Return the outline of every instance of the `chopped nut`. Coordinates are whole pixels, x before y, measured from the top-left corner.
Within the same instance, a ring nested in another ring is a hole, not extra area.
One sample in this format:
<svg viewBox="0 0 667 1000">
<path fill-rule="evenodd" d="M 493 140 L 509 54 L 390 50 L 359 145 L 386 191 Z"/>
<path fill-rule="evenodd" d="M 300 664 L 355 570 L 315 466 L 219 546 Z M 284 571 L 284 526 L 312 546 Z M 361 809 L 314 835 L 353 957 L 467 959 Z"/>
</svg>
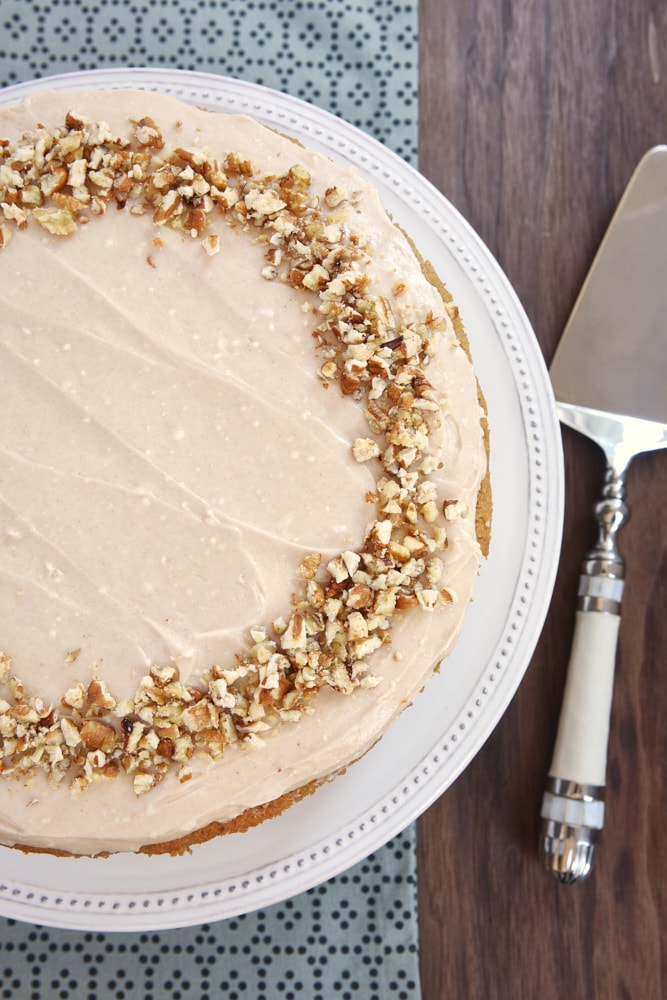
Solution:
<svg viewBox="0 0 667 1000">
<path fill-rule="evenodd" d="M 445 500 L 443 504 L 443 512 L 446 519 L 450 521 L 454 520 L 466 514 L 466 506 L 461 500 Z"/>
<path fill-rule="evenodd" d="M 297 570 L 298 574 L 305 580 L 311 580 L 315 577 L 320 565 L 322 557 L 320 553 L 312 552 L 304 557 Z"/>
<path fill-rule="evenodd" d="M 327 566 L 328 571 L 336 582 L 337 583 L 342 583 L 348 578 L 349 572 L 341 556 L 339 556 L 329 562 Z"/>
<path fill-rule="evenodd" d="M 361 391 L 361 383 L 359 379 L 350 375 L 348 371 L 343 371 L 340 378 L 340 382 L 341 390 L 344 395 L 352 395 Z"/>
<path fill-rule="evenodd" d="M 298 612 L 294 613 L 289 622 L 286 630 L 281 637 L 280 642 L 283 650 L 295 650 L 304 648 L 307 642 L 307 636 L 304 617 Z"/>
<path fill-rule="evenodd" d="M 373 439 L 365 438 L 356 438 L 352 447 L 353 456 L 358 463 L 363 463 L 380 456 L 380 449 L 378 445 Z"/>
<path fill-rule="evenodd" d="M 411 550 L 402 542 L 395 540 L 391 540 L 388 545 L 388 549 L 393 558 L 400 563 L 404 563 L 408 562 L 412 555 Z"/>
<path fill-rule="evenodd" d="M 117 735 L 116 730 L 112 726 L 97 720 L 88 720 L 83 723 L 80 732 L 81 740 L 88 749 L 93 751 L 100 750 L 104 753 L 110 753 L 115 747 L 117 739 Z"/>
<path fill-rule="evenodd" d="M 189 208 L 185 214 L 183 225 L 184 230 L 190 234 L 194 238 L 201 236 L 206 226 L 206 215 L 201 209 Z"/>
<path fill-rule="evenodd" d="M 325 202 L 328 208 L 336 208 L 347 199 L 347 194 L 336 187 L 329 187 L 325 193 Z"/>
<path fill-rule="evenodd" d="M 213 256 L 220 252 L 220 237 L 211 233 L 202 240 L 202 245 L 208 255 Z"/>
<path fill-rule="evenodd" d="M 276 214 L 282 209 L 286 207 L 285 202 L 281 200 L 275 192 L 269 190 L 262 192 L 256 189 L 251 189 L 245 196 L 244 201 L 246 206 L 251 213 L 256 216 L 268 216 Z"/>
<path fill-rule="evenodd" d="M 83 158 L 75 160 L 70 166 L 67 178 L 67 183 L 70 187 L 75 188 L 82 187 L 85 183 L 87 171 L 87 161 Z"/>
<path fill-rule="evenodd" d="M 156 785 L 156 777 L 154 774 L 144 771 L 137 771 L 133 778 L 133 787 L 135 795 L 139 796 L 151 790 Z"/>
<path fill-rule="evenodd" d="M 154 681 L 157 686 L 163 689 L 170 685 L 178 679 L 178 671 L 176 667 L 171 665 L 163 666 L 154 665 L 150 671 L 150 678 Z"/>
<path fill-rule="evenodd" d="M 159 128 L 153 120 L 149 117 L 145 117 L 135 124 L 134 136 L 141 145 L 157 148 L 162 148 L 163 144 L 161 132 Z"/>
<path fill-rule="evenodd" d="M 156 751 L 159 756 L 169 758 L 173 757 L 175 750 L 175 744 L 173 739 L 169 737 L 164 737 L 159 740 L 156 749 Z"/>
<path fill-rule="evenodd" d="M 314 291 L 320 290 L 326 287 L 330 277 L 328 271 L 317 263 L 304 277 L 302 281 L 303 286 Z"/>
<path fill-rule="evenodd" d="M 6 683 L 11 668 L 12 660 L 10 656 L 4 653 L 0 653 L 0 683 Z"/>
<path fill-rule="evenodd" d="M 416 596 L 419 603 L 425 610 L 433 610 L 438 602 L 439 594 L 437 590 L 424 588 L 416 591 Z"/>
<path fill-rule="evenodd" d="M 358 569 L 361 561 L 360 555 L 356 552 L 350 550 L 346 550 L 340 555 L 350 577 L 354 576 Z"/>
<path fill-rule="evenodd" d="M 86 690 L 83 685 L 80 683 L 67 691 L 61 700 L 61 704 L 65 707 L 75 709 L 82 710 L 84 706 L 86 698 Z"/>
<path fill-rule="evenodd" d="M 421 512 L 425 521 L 432 524 L 437 518 L 439 513 L 437 504 L 432 500 L 430 500 L 421 507 Z"/>
<path fill-rule="evenodd" d="M 181 718 L 188 731 L 193 732 L 200 732 L 217 724 L 218 718 L 218 714 L 214 705 L 207 699 L 203 698 L 194 705 L 183 710 Z"/>
<path fill-rule="evenodd" d="M 350 591 L 346 602 L 347 606 L 356 609 L 366 608 L 371 602 L 373 598 L 373 594 L 370 587 L 364 584 L 355 584 Z"/>
<path fill-rule="evenodd" d="M 418 606 L 419 602 L 418 598 L 412 594 L 399 594 L 396 600 L 396 607 L 401 610 L 403 610 Z"/>
<path fill-rule="evenodd" d="M 366 534 L 365 545 L 373 552 L 385 548 L 388 544 L 391 538 L 392 530 L 392 524 L 390 520 L 387 519 L 373 522 Z"/>
<path fill-rule="evenodd" d="M 34 209 L 32 213 L 37 222 L 46 230 L 52 234 L 58 236 L 68 236 L 74 233 L 77 229 L 77 224 L 71 211 L 65 208 L 51 207 L 39 207 Z"/>
<path fill-rule="evenodd" d="M 316 609 L 320 609 L 324 606 L 325 598 L 323 589 L 319 583 L 315 580 L 309 580 L 307 587 L 307 598 L 310 604 Z"/>
<path fill-rule="evenodd" d="M 319 370 L 320 377 L 327 382 L 333 380 L 337 377 L 338 371 L 336 361 L 330 360 L 323 363 Z"/>
<path fill-rule="evenodd" d="M 347 621 L 347 627 L 348 637 L 351 641 L 368 638 L 368 625 L 365 617 L 358 611 L 352 611 L 349 615 Z"/>
<path fill-rule="evenodd" d="M 60 721 L 60 727 L 67 746 L 72 748 L 77 746 L 81 743 L 82 738 L 78 728 L 67 717 L 63 717 Z"/>
<path fill-rule="evenodd" d="M 16 702 L 20 702 L 23 700 L 25 692 L 23 683 L 20 678 L 11 675 L 8 680 L 8 685 L 11 696 Z"/>
<path fill-rule="evenodd" d="M 155 225 L 163 225 L 182 212 L 182 200 L 177 191 L 172 189 L 167 193 L 162 202 L 155 210 L 153 217 L 153 221 Z"/>
<path fill-rule="evenodd" d="M 105 711 L 112 711 L 116 706 L 116 700 L 111 696 L 105 681 L 93 680 L 90 684 L 87 691 L 87 698 L 89 705 Z"/>
</svg>

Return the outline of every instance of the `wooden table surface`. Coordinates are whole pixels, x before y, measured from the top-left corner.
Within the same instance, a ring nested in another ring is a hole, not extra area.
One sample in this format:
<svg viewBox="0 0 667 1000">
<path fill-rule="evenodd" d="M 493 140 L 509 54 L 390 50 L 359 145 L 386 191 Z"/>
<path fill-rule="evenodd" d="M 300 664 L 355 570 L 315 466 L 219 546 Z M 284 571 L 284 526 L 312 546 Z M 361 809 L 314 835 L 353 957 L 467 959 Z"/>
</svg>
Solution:
<svg viewBox="0 0 667 1000">
<path fill-rule="evenodd" d="M 564 433 L 566 504 L 562 554 L 553 599 L 532 663 L 506 715 L 466 772 L 418 822 L 420 944 L 423 1000 L 594 1000 L 659 1000 L 667 996 L 667 545 L 667 453 L 659 452 L 637 458 L 628 477 L 628 497 L 633 516 L 618 538 L 627 566 L 609 748 L 605 827 L 590 879 L 565 887 L 545 872 L 537 849 L 541 797 L 553 747 L 570 647 L 579 565 L 596 534 L 590 510 L 604 475 L 602 455 L 589 441 L 569 431 Z M 597 0 L 420 0 L 420 168 L 464 215 L 496 256 L 523 303 L 548 363 L 607 225 L 636 164 L 649 147 L 667 141 L 667 3 L 663 0 L 608 3 Z"/>
</svg>

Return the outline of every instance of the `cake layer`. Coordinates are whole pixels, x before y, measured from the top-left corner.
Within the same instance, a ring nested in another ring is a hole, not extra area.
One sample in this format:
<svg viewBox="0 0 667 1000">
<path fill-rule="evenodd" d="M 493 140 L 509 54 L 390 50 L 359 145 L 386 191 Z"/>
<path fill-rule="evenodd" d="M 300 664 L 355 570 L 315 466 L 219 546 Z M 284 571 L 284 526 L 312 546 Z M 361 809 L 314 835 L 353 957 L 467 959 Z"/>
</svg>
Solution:
<svg viewBox="0 0 667 1000">
<path fill-rule="evenodd" d="M 476 380 L 439 289 L 425 278 L 420 261 L 363 178 L 249 119 L 199 111 L 165 96 L 134 92 L 44 93 L 0 113 L 0 201 L 4 214 L 0 255 L 0 384 L 4 412 L 0 441 L 0 597 L 5 683 L 0 691 L 4 765 L 0 778 L 0 841 L 79 853 L 131 850 L 171 840 L 178 846 L 209 823 L 222 822 L 328 776 L 364 753 L 420 690 L 457 638 L 478 570 L 477 496 L 487 463 Z M 60 127 L 60 143 L 71 147 L 60 198 L 44 197 L 48 141 Z M 119 169 L 105 152 L 134 156 Z M 39 181 L 26 180 L 29 157 Z"/>
</svg>

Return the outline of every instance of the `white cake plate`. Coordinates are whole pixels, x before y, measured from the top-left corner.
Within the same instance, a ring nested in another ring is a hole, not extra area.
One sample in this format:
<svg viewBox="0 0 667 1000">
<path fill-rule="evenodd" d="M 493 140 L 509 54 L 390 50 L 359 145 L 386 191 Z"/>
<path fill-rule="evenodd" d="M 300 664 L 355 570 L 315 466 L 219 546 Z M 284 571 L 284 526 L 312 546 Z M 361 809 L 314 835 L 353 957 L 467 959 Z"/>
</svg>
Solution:
<svg viewBox="0 0 667 1000">
<path fill-rule="evenodd" d="M 421 814 L 462 772 L 501 719 L 530 661 L 546 615 L 558 563 L 563 515 L 563 481 L 561 441 L 546 367 L 533 330 L 506 277 L 479 237 L 449 202 L 417 172 L 380 143 L 336 117 L 302 101 L 253 84 L 207 74 L 154 69 L 85 71 L 21 84 L 0 91 L 0 104 L 14 103 L 39 88 L 88 89 L 131 87 L 162 92 L 209 109 L 249 115 L 292 136 L 347 166 L 352 165 L 377 186 L 389 211 L 442 276 L 460 309 L 489 412 L 494 513 L 491 551 L 482 571 L 459 643 L 446 664 L 411 708 L 404 712 L 374 749 L 342 775 L 282 815 L 246 833 L 218 838 L 179 858 L 118 855 L 105 859 L 67 859 L 0 849 L 0 913 L 25 921 L 68 928 L 127 931 L 184 926 L 234 916 L 283 900 L 336 875 L 387 842 Z"/>
</svg>

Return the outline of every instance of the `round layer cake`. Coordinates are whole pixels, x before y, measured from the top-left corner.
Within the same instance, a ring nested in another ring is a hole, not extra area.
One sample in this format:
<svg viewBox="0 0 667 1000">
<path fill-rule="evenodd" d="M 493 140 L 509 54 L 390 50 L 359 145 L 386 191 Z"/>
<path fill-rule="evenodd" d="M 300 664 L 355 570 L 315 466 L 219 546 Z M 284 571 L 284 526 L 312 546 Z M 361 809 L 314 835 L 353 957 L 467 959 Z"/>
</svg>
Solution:
<svg viewBox="0 0 667 1000">
<path fill-rule="evenodd" d="M 247 118 L 206 112 L 158 94 L 127 91 L 57 93 L 46 90 L 0 112 L 0 373 L 3 413 L 0 435 L 0 843 L 79 854 L 145 850 L 178 852 L 217 833 L 243 829 L 276 813 L 361 756 L 419 693 L 460 632 L 491 527 L 482 401 L 455 306 L 431 270 L 387 215 L 374 188 L 358 175 Z"/>
</svg>

